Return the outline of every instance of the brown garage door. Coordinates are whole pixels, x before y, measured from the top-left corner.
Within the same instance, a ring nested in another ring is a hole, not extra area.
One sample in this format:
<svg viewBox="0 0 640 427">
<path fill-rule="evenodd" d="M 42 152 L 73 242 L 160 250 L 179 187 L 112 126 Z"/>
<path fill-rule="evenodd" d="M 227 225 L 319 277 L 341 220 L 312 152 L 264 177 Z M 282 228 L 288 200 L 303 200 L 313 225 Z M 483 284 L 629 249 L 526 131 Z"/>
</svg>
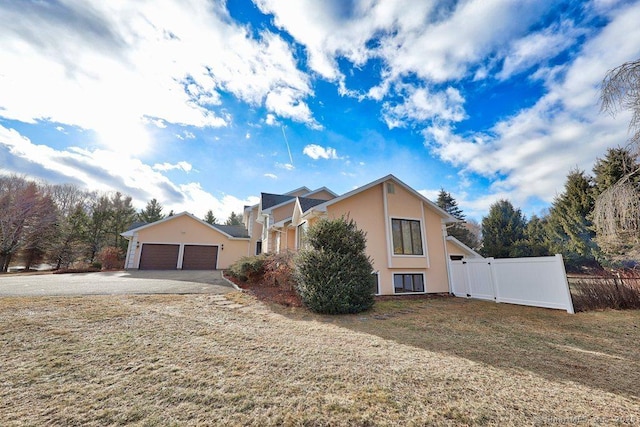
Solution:
<svg viewBox="0 0 640 427">
<path fill-rule="evenodd" d="M 173 270 L 177 269 L 177 265 L 179 249 L 179 245 L 175 244 L 143 244 L 142 247 L 139 269 L 154 270 Z"/>
<path fill-rule="evenodd" d="M 217 263 L 217 258 L 218 246 L 190 245 L 185 245 L 184 248 L 183 264 L 182 268 L 186 270 L 212 270 L 216 269 Z"/>
</svg>

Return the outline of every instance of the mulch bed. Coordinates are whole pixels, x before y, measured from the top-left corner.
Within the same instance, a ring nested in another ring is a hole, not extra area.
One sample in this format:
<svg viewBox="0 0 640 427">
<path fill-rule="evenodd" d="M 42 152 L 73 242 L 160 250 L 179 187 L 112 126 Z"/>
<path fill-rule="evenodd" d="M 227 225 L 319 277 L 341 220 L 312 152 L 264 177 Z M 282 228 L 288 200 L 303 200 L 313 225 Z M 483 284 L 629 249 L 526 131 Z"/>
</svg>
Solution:
<svg viewBox="0 0 640 427">
<path fill-rule="evenodd" d="M 229 275 L 225 274 L 224 277 L 229 280 L 248 293 L 254 296 L 259 300 L 268 303 L 273 303 L 288 307 L 303 307 L 304 305 L 295 290 L 288 290 L 275 286 L 267 286 L 263 284 L 243 282 Z"/>
</svg>

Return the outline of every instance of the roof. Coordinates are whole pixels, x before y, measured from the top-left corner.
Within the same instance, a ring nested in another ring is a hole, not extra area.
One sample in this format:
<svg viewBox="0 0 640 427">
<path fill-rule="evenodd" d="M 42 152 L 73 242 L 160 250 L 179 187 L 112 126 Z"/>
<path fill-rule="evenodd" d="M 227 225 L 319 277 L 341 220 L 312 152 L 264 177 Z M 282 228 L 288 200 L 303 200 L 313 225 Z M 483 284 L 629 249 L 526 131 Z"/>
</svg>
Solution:
<svg viewBox="0 0 640 427">
<path fill-rule="evenodd" d="M 244 226 L 230 225 L 211 224 L 212 227 L 217 229 L 222 232 L 236 238 L 249 238 L 248 230 Z"/>
<path fill-rule="evenodd" d="M 463 243 L 459 240 L 453 236 L 448 236 L 447 235 L 446 240 L 450 242 L 469 255 L 474 258 L 483 258 L 482 255 L 481 255 L 471 248 Z"/>
<path fill-rule="evenodd" d="M 367 190 L 380 184 L 391 180 L 395 183 L 401 186 L 406 190 L 414 195 L 421 200 L 428 206 L 442 217 L 446 223 L 461 222 L 459 220 L 441 208 L 436 204 L 391 174 L 388 175 L 357 188 L 338 197 L 324 202 L 318 206 L 322 209 Z"/>
<path fill-rule="evenodd" d="M 133 237 L 136 232 L 165 222 L 170 221 L 183 216 L 187 216 L 192 219 L 202 224 L 219 232 L 232 239 L 246 239 L 250 237 L 245 227 L 241 226 L 231 226 L 215 224 L 210 224 L 196 217 L 188 212 L 182 212 L 171 216 L 165 217 L 164 219 L 151 223 L 144 223 L 142 225 L 135 228 L 131 228 L 120 235 L 126 238 Z"/>
<path fill-rule="evenodd" d="M 138 221 L 134 222 L 128 227 L 126 231 L 127 231 L 139 228 L 145 225 L 147 225 L 147 222 L 143 221 Z"/>
<path fill-rule="evenodd" d="M 268 193 L 261 193 L 261 209 L 264 210 L 268 209 L 272 207 L 291 200 L 295 200 L 295 196 L 287 195 L 283 195 Z"/>
<path fill-rule="evenodd" d="M 300 206 L 301 210 L 303 213 L 315 206 L 319 205 L 326 202 L 326 200 L 315 199 L 302 197 L 298 197 L 298 199 Z"/>
</svg>

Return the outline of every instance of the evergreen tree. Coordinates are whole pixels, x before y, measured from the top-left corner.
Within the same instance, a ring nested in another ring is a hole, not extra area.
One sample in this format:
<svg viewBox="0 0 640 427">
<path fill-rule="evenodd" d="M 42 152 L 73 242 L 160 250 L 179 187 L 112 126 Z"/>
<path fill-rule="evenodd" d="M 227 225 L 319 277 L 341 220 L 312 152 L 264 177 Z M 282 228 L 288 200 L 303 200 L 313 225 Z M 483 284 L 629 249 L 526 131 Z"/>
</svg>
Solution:
<svg viewBox="0 0 640 427">
<path fill-rule="evenodd" d="M 110 230 L 112 239 L 109 243 L 109 246 L 113 246 L 122 250 L 122 253 L 125 253 L 127 248 L 128 242 L 125 238 L 121 236 L 122 232 L 126 231 L 135 220 L 137 216 L 135 208 L 132 205 L 132 198 L 129 196 L 122 195 L 119 191 L 112 195 L 110 202 L 111 204 L 112 213 L 110 225 Z"/>
<path fill-rule="evenodd" d="M 526 221 L 520 210 L 515 208 L 508 200 L 500 200 L 491 206 L 488 216 L 483 218 L 482 223 L 483 246 L 480 252 L 485 256 L 500 258 L 512 257 L 518 255 L 516 244 L 520 245 L 525 235 L 525 229 Z"/>
<path fill-rule="evenodd" d="M 568 174 L 563 193 L 556 197 L 550 209 L 548 230 L 550 231 L 551 245 L 553 250 L 563 255 L 568 268 L 576 269 L 582 266 L 595 265 L 598 248 L 594 241 L 593 225 L 588 218 L 594 206 L 593 187 L 592 180 L 583 171 L 573 170 Z"/>
<path fill-rule="evenodd" d="M 479 243 L 475 235 L 462 223 L 455 223 L 447 226 L 447 234 L 454 237 L 466 245 L 471 248 L 478 248 Z M 462 211 L 458 206 L 457 202 L 451 195 L 443 189 L 441 189 L 436 202 L 437 205 L 451 215 L 461 221 L 465 221 L 465 216 Z"/>
<path fill-rule="evenodd" d="M 232 212 L 227 220 L 225 224 L 228 225 L 234 225 L 239 226 L 243 225 L 242 218 L 242 216 L 238 215 L 234 212 Z"/>
<path fill-rule="evenodd" d="M 212 211 L 213 210 L 208 210 L 204 218 L 202 219 L 206 222 L 210 224 L 215 224 L 217 223 L 217 219 L 214 215 Z"/>
<path fill-rule="evenodd" d="M 636 157 L 632 154 L 628 148 L 609 148 L 604 158 L 597 159 L 593 169 L 594 177 L 594 192 L 596 197 L 625 177 L 637 171 L 640 166 L 637 161 Z M 640 172 L 632 175 L 630 181 L 636 183 L 640 183 Z"/>
<path fill-rule="evenodd" d="M 138 216 L 138 220 L 147 223 L 152 223 L 160 220 L 164 218 L 164 216 L 162 213 L 163 208 L 161 204 L 154 198 L 147 203 L 146 208 L 139 212 Z"/>
<path fill-rule="evenodd" d="M 333 220 L 322 219 L 310 227 L 306 237 L 309 248 L 301 251 L 296 262 L 298 281 L 298 291 L 303 302 L 314 311 L 327 314 L 357 313 L 373 307 L 376 282 L 370 258 L 366 254 L 366 234 L 357 228 L 354 221 L 341 218 Z"/>
</svg>

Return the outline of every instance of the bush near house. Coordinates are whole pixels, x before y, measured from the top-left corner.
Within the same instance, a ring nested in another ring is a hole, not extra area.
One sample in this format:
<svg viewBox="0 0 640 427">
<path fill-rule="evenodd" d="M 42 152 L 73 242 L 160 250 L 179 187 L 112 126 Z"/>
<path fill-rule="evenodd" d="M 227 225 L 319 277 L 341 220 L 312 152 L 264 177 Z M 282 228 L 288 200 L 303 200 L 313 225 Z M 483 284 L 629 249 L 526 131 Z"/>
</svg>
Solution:
<svg viewBox="0 0 640 427">
<path fill-rule="evenodd" d="M 246 256 L 241 258 L 230 266 L 228 271 L 231 276 L 243 282 L 253 283 L 257 283 L 261 281 L 264 275 L 264 267 L 265 261 L 268 255 L 264 254 L 254 256 Z"/>
<path fill-rule="evenodd" d="M 97 256 L 98 262 L 91 265 L 94 266 L 99 266 L 105 270 L 111 270 L 120 269 L 124 268 L 124 261 L 123 252 L 120 248 L 112 246 L 108 246 L 101 249 Z"/>
<path fill-rule="evenodd" d="M 333 220 L 323 219 L 309 228 L 306 243 L 311 247 L 300 252 L 296 260 L 298 292 L 304 304 L 317 313 L 333 314 L 356 313 L 370 309 L 374 303 L 374 294 L 373 290 L 375 283 L 371 260 L 366 254 L 366 234 L 357 228 L 354 221 L 341 218 Z"/>
</svg>

